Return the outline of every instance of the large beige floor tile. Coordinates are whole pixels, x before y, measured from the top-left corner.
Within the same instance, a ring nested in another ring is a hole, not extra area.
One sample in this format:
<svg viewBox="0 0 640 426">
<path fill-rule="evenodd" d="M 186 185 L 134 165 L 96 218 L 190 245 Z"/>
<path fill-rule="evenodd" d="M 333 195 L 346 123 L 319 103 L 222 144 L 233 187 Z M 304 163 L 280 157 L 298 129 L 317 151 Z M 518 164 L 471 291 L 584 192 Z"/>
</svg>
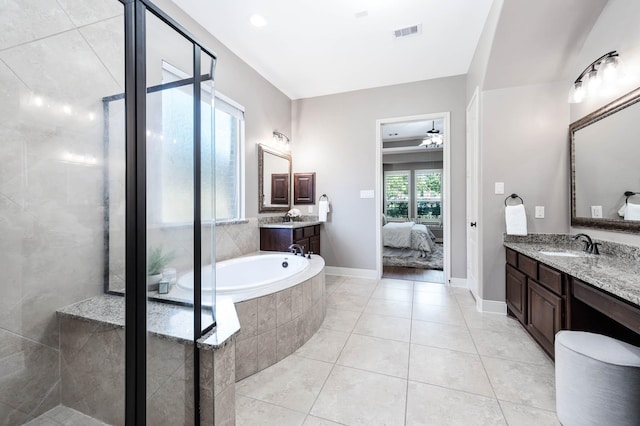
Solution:
<svg viewBox="0 0 640 426">
<path fill-rule="evenodd" d="M 337 422 L 352 425 L 402 425 L 404 421 L 406 397 L 406 380 L 379 374 L 336 365 L 312 409 L 310 414 Z"/>
<path fill-rule="evenodd" d="M 412 314 L 412 303 L 410 302 L 371 298 L 365 308 L 364 313 L 367 314 L 372 314 L 397 317 L 410 319 Z"/>
<path fill-rule="evenodd" d="M 475 306 L 469 306 L 461 305 L 463 315 L 467 324 L 470 329 L 481 329 L 497 331 L 509 331 L 520 330 L 524 331 L 523 328 L 516 319 L 500 314 L 495 314 L 478 312 Z"/>
<path fill-rule="evenodd" d="M 455 325 L 466 326 L 462 312 L 458 306 L 454 305 L 441 306 L 428 304 L 414 303 L 413 310 L 413 319 L 416 320 L 436 322 Z"/>
<path fill-rule="evenodd" d="M 522 405 L 515 404 L 505 401 L 499 401 L 504 415 L 507 421 L 510 426 L 560 426 L 557 415 L 553 412 L 534 408 Z"/>
<path fill-rule="evenodd" d="M 304 426 L 340 426 L 343 424 L 339 423 L 333 422 L 329 420 L 309 415 L 306 419 L 303 425 Z"/>
<path fill-rule="evenodd" d="M 327 307 L 336 309 L 347 310 L 357 312 L 362 312 L 367 303 L 369 299 L 369 296 L 357 296 L 340 293 L 337 293 L 337 289 L 331 293 L 327 295 Z"/>
<path fill-rule="evenodd" d="M 451 293 L 455 296 L 458 303 L 462 306 L 475 308 L 476 304 L 476 301 L 468 288 L 453 287 Z"/>
<path fill-rule="evenodd" d="M 410 288 L 403 288 L 387 286 L 378 286 L 371 296 L 371 297 L 389 300 L 393 300 L 409 302 L 413 301 L 413 290 Z"/>
<path fill-rule="evenodd" d="M 409 381 L 407 403 L 407 418 L 406 425 L 444 425 L 448 426 L 453 425 L 465 426 L 470 425 L 476 426 L 491 425 L 507 425 L 496 399 L 411 381 Z"/>
<path fill-rule="evenodd" d="M 394 288 L 409 289 L 413 289 L 414 285 L 414 281 L 408 280 L 397 279 L 389 278 L 383 278 L 378 282 L 377 288 L 383 287 Z"/>
<path fill-rule="evenodd" d="M 362 282 L 346 280 L 338 284 L 333 293 L 337 295 L 339 294 L 343 295 L 361 297 L 369 297 L 374 291 L 377 285 L 373 282 Z"/>
<path fill-rule="evenodd" d="M 410 340 L 411 324 L 411 320 L 403 318 L 385 316 L 368 314 L 362 314 L 355 327 L 353 333 L 407 342 Z"/>
<path fill-rule="evenodd" d="M 417 321 L 412 321 L 411 342 L 418 344 L 459 351 L 477 354 L 476 349 L 468 329 L 464 326 L 445 324 L 435 322 Z"/>
<path fill-rule="evenodd" d="M 451 306 L 449 305 L 457 306 L 458 303 L 456 298 L 452 295 L 445 292 L 435 292 L 415 291 L 413 300 L 415 305 L 428 305 Z"/>
<path fill-rule="evenodd" d="M 482 356 L 481 358 L 493 388 L 498 399 L 541 409 L 555 411 L 555 390 L 554 369 L 552 364 L 544 365 L 539 365 Z"/>
<path fill-rule="evenodd" d="M 538 364 L 547 364 L 549 359 L 542 350 L 524 330 L 517 329 L 508 331 L 506 330 L 499 331 L 479 329 L 471 329 L 470 332 L 479 354 L 493 357 Z"/>
<path fill-rule="evenodd" d="M 430 347 L 412 344 L 410 358 L 409 379 L 415 381 L 431 384 L 491 397 L 495 397 L 488 378 L 478 355 L 444 349 Z"/>
<path fill-rule="evenodd" d="M 236 395 L 236 426 L 298 426 L 303 424 L 306 414 L 268 403 L 239 395 Z"/>
<path fill-rule="evenodd" d="M 344 348 L 337 362 L 337 364 L 404 378 L 407 378 L 409 359 L 409 343 L 402 342 L 361 335 L 352 334 Z"/>
<path fill-rule="evenodd" d="M 236 384 L 236 390 L 238 394 L 274 404 L 302 412 L 308 412 L 321 389 L 332 368 L 332 364 L 300 357 L 294 355 L 290 355 L 278 363 L 256 374 L 247 378 Z"/>
<path fill-rule="evenodd" d="M 448 287 L 441 283 L 425 282 L 414 282 L 414 292 L 422 292 L 435 293 L 448 294 L 453 295 L 452 290 L 451 292 L 451 287 Z"/>
<path fill-rule="evenodd" d="M 361 313 L 357 312 L 338 309 L 328 307 L 326 313 L 324 320 L 321 327 L 333 330 L 350 333 L 360 317 Z"/>
<path fill-rule="evenodd" d="M 295 352 L 296 355 L 307 358 L 333 363 L 336 361 L 346 342 L 349 337 L 349 333 L 321 328 L 311 337 L 311 339 Z"/>
</svg>

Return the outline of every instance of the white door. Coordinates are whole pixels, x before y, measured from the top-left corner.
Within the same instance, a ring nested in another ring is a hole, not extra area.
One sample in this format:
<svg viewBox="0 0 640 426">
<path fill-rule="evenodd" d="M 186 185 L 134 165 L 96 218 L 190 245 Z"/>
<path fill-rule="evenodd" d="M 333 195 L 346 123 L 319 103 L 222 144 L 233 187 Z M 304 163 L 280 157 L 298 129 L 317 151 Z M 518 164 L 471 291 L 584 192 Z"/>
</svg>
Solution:
<svg viewBox="0 0 640 426">
<path fill-rule="evenodd" d="M 467 210 L 466 214 L 467 240 L 467 285 L 477 300 L 481 299 L 479 268 L 479 256 L 478 219 L 479 167 L 478 163 L 479 145 L 479 98 L 478 89 L 477 87 L 468 105 L 466 113 L 466 135 L 467 139 L 466 150 L 467 155 L 466 166 L 466 200 Z"/>
</svg>

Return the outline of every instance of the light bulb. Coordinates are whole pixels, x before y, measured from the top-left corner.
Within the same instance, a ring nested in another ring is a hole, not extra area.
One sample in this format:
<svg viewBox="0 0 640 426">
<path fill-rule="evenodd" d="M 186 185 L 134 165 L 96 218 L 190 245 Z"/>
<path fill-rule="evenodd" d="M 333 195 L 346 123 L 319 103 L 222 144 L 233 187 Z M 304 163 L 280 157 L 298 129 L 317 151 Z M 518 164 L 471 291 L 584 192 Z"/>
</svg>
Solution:
<svg viewBox="0 0 640 426">
<path fill-rule="evenodd" d="M 617 57 L 613 56 L 608 56 L 602 63 L 600 67 L 599 73 L 602 79 L 606 83 L 610 83 L 615 82 L 618 75 L 619 61 Z"/>
<path fill-rule="evenodd" d="M 579 103 L 583 101 L 586 96 L 586 91 L 582 82 L 583 81 L 579 81 L 573 84 L 569 94 L 569 103 Z"/>
</svg>

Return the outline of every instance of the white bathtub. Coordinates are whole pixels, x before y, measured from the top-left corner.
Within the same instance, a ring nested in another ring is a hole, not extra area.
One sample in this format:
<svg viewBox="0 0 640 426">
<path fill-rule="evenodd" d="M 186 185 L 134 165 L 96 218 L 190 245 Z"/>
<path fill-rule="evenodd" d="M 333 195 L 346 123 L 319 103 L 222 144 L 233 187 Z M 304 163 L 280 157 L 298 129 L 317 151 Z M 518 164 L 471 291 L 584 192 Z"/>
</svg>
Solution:
<svg viewBox="0 0 640 426">
<path fill-rule="evenodd" d="M 322 258 L 316 255 L 311 260 L 288 253 L 269 253 L 237 258 L 216 263 L 216 293 L 218 297 L 231 297 L 234 302 L 245 300 L 279 291 L 301 282 L 318 273 L 325 266 Z M 212 290 L 211 283 L 212 268 L 210 264 L 202 268 L 202 291 L 210 294 Z M 179 289 L 193 291 L 193 270 L 179 277 L 176 284 Z"/>
</svg>

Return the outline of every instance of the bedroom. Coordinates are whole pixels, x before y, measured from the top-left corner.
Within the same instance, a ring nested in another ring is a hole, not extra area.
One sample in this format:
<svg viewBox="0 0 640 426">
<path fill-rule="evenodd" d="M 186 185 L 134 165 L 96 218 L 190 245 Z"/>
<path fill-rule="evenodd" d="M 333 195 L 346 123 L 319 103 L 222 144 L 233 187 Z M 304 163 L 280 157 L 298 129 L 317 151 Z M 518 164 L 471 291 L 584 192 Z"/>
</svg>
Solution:
<svg viewBox="0 0 640 426">
<path fill-rule="evenodd" d="M 445 117 L 433 117 L 433 119 L 423 119 L 381 124 L 382 156 L 382 235 L 383 277 L 436 282 L 444 283 L 443 260 L 443 179 L 445 168 L 443 149 L 445 138 Z"/>
</svg>

